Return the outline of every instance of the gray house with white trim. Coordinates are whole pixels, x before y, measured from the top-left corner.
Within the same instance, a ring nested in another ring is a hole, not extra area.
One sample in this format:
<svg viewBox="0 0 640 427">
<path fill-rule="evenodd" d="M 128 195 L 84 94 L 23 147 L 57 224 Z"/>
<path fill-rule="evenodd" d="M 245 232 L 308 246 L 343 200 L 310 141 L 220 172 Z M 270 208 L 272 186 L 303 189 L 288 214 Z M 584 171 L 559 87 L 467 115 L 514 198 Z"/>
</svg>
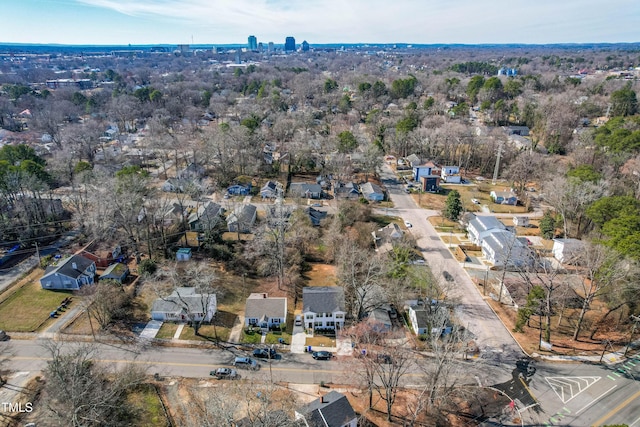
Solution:
<svg viewBox="0 0 640 427">
<path fill-rule="evenodd" d="M 287 298 L 283 297 L 268 297 L 268 293 L 252 293 L 246 301 L 245 308 L 245 326 L 252 326 L 267 330 L 282 325 L 286 325 L 287 311 Z"/>
</svg>

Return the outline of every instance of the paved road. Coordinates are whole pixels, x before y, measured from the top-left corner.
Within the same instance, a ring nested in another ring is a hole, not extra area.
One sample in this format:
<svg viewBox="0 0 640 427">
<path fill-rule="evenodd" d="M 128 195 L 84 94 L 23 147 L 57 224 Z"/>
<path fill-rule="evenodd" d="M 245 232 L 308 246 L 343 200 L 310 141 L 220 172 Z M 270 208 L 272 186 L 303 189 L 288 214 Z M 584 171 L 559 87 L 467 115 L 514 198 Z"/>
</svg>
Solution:
<svg viewBox="0 0 640 427">
<path fill-rule="evenodd" d="M 455 278 L 454 286 L 446 290 L 448 298 L 456 300 L 460 302 L 456 311 L 461 323 L 474 334 L 476 342 L 480 349 L 491 354 L 499 360 L 513 361 L 522 355 L 521 349 L 502 323 L 484 300 L 468 275 L 439 237 L 435 229 L 426 218 L 440 213 L 421 209 L 417 207 L 412 197 L 404 192 L 403 186 L 396 182 L 396 176 L 389 166 L 385 164 L 381 175 L 395 208 L 386 210 L 388 214 L 401 217 L 412 224 L 411 232 L 414 236 L 428 265 L 436 276 L 442 278 L 442 272 L 447 271 Z M 445 281 L 441 279 L 444 286 Z"/>
</svg>

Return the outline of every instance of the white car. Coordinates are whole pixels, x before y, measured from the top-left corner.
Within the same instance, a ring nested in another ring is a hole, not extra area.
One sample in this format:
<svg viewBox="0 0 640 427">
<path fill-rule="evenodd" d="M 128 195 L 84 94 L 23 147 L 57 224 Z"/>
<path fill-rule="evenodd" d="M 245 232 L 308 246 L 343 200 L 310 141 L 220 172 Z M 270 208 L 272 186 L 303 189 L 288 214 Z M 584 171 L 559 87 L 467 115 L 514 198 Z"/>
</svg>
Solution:
<svg viewBox="0 0 640 427">
<path fill-rule="evenodd" d="M 404 225 L 408 228 L 412 228 L 412 224 L 410 222 L 406 221 L 404 221 Z"/>
<path fill-rule="evenodd" d="M 473 198 L 471 199 L 472 203 L 476 204 L 480 204 L 480 203 L 477 199 Z"/>
</svg>

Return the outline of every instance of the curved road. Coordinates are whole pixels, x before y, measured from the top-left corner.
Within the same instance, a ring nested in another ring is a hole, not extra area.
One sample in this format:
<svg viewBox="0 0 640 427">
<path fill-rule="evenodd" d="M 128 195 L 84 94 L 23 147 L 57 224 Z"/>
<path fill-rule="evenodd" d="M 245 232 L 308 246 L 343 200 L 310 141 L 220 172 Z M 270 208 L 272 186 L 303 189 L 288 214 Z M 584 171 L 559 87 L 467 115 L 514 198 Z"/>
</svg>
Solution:
<svg viewBox="0 0 640 427">
<path fill-rule="evenodd" d="M 397 216 L 412 224 L 411 231 L 427 263 L 436 277 L 442 277 L 442 271 L 448 271 L 454 278 L 454 286 L 446 290 L 447 297 L 459 302 L 455 312 L 463 325 L 474 334 L 476 343 L 482 351 L 493 353 L 495 359 L 506 361 L 516 359 L 524 354 L 518 344 L 478 291 L 469 276 L 440 238 L 431 223 L 426 218 L 430 216 L 440 215 L 439 212 L 422 209 L 417 207 L 412 197 L 404 192 L 404 187 L 398 183 L 396 175 L 385 162 L 381 174 L 381 178 L 387 189 L 390 197 L 394 204 L 394 208 L 384 210 L 387 214 Z"/>
</svg>

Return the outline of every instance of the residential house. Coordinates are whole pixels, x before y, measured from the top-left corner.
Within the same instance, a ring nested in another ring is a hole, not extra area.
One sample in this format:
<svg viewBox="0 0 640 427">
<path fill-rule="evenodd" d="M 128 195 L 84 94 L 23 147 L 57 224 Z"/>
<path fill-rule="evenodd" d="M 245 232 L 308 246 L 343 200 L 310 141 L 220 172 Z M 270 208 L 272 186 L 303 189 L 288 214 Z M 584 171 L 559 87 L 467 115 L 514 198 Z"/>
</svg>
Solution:
<svg viewBox="0 0 640 427">
<path fill-rule="evenodd" d="M 169 178 L 163 183 L 161 187 L 162 191 L 167 192 L 180 193 L 184 193 L 188 187 L 188 186 L 192 184 L 192 181 L 183 179 L 175 178 Z"/>
<path fill-rule="evenodd" d="M 306 328 L 313 330 L 319 329 L 324 330 L 333 330 L 343 327 L 346 313 L 344 303 L 344 291 L 342 287 L 334 286 L 325 286 L 321 287 L 307 287 L 303 288 L 303 308 L 304 324 Z"/>
<path fill-rule="evenodd" d="M 252 293 L 246 301 L 245 308 L 245 326 L 252 326 L 267 330 L 274 328 L 272 327 L 286 326 L 287 310 L 287 297 L 268 297 L 268 293 Z"/>
<path fill-rule="evenodd" d="M 356 414 L 345 395 L 336 391 L 332 391 L 327 394 L 296 410 L 295 413 L 295 419 L 300 421 L 302 426 L 311 427 L 357 427 L 358 423 L 358 418 Z"/>
<path fill-rule="evenodd" d="M 495 230 L 485 235 L 481 244 L 482 252 L 486 259 L 497 267 L 514 268 L 521 269 L 532 264 L 533 260 L 532 253 L 528 246 L 524 243 L 513 233 L 507 230 Z"/>
<path fill-rule="evenodd" d="M 156 299 L 152 306 L 151 314 L 152 320 L 162 321 L 181 322 L 201 321 L 210 322 L 216 313 L 217 307 L 216 294 L 200 294 L 196 293 L 196 289 L 192 287 L 178 287 L 169 296 Z"/>
<path fill-rule="evenodd" d="M 79 290 L 82 286 L 94 283 L 96 272 L 96 266 L 95 262 L 81 255 L 75 255 L 60 261 L 57 265 L 47 267 L 44 274 L 40 280 L 41 287 L 44 289 L 55 290 Z"/>
<path fill-rule="evenodd" d="M 327 217 L 327 213 L 328 212 L 315 209 L 313 207 L 309 207 L 305 209 L 305 213 L 307 213 L 310 219 L 313 226 L 320 226 L 322 221 L 323 220 Z"/>
<path fill-rule="evenodd" d="M 368 315 L 367 321 L 373 330 L 379 332 L 385 332 L 391 329 L 392 325 L 391 319 L 389 313 L 386 309 L 381 308 L 377 308 L 372 310 Z"/>
<path fill-rule="evenodd" d="M 517 205 L 518 199 L 516 193 L 511 190 L 507 191 L 491 191 L 490 196 L 494 203 L 498 204 L 511 205 Z"/>
<path fill-rule="evenodd" d="M 216 203 L 210 202 L 205 202 L 198 205 L 196 209 L 189 214 L 188 219 L 188 224 L 191 231 L 203 232 L 214 228 L 221 219 L 222 211 L 222 207 Z"/>
<path fill-rule="evenodd" d="M 191 248 L 181 248 L 177 250 L 176 255 L 176 261 L 181 261 L 179 262 L 187 261 L 191 260 L 192 256 L 192 252 Z"/>
<path fill-rule="evenodd" d="M 103 274 L 99 276 L 99 280 L 113 280 L 118 282 L 122 284 L 126 279 L 130 272 L 128 266 L 122 263 L 116 263 L 111 265 L 106 269 Z"/>
<path fill-rule="evenodd" d="M 397 223 L 391 223 L 386 226 L 382 228 L 372 232 L 375 247 L 377 252 L 384 253 L 389 252 L 393 247 L 393 242 L 398 240 L 403 237 L 403 232 Z"/>
<path fill-rule="evenodd" d="M 443 181 L 449 184 L 457 184 L 461 183 L 461 179 L 460 170 L 459 166 L 443 166 L 441 169 L 441 177 Z"/>
<path fill-rule="evenodd" d="M 314 199 L 318 199 L 322 198 L 323 193 L 321 185 L 317 184 L 301 183 L 291 183 L 289 189 L 289 193 L 292 197 L 307 198 Z"/>
<path fill-rule="evenodd" d="M 187 167 L 181 170 L 177 174 L 177 178 L 186 180 L 197 179 L 202 178 L 205 173 L 205 168 L 195 163 L 190 163 Z"/>
<path fill-rule="evenodd" d="M 468 223 L 467 230 L 469 238 L 473 244 L 480 246 L 484 237 L 492 231 L 501 230 L 506 230 L 506 226 L 494 216 L 487 216 L 473 215 L 471 220 Z"/>
<path fill-rule="evenodd" d="M 260 190 L 260 194 L 263 199 L 268 198 L 273 199 L 284 194 L 282 186 L 279 182 L 273 181 L 267 181 L 264 186 Z"/>
<path fill-rule="evenodd" d="M 529 222 L 529 217 L 523 216 L 514 216 L 513 218 L 513 222 L 514 226 L 521 227 L 525 227 L 529 226 L 530 220 Z"/>
<path fill-rule="evenodd" d="M 255 222 L 257 214 L 257 209 L 255 205 L 249 204 L 243 204 L 243 205 L 236 207 L 232 213 L 227 218 L 228 232 L 249 233 Z"/>
<path fill-rule="evenodd" d="M 436 163 L 430 161 L 426 163 L 412 166 L 413 175 L 413 180 L 417 182 L 421 182 L 421 177 L 431 177 L 436 176 L 441 177 L 441 171 L 440 167 L 435 164 Z"/>
<path fill-rule="evenodd" d="M 369 182 L 360 185 L 360 189 L 363 195 L 367 200 L 374 201 L 383 201 L 385 197 L 385 194 L 381 187 L 376 184 Z"/>
<path fill-rule="evenodd" d="M 431 175 L 427 176 L 421 176 L 419 181 L 422 192 L 436 192 L 439 190 L 440 182 L 441 177 L 436 175 Z"/>
<path fill-rule="evenodd" d="M 584 250 L 584 242 L 578 239 L 570 238 L 566 238 L 562 239 L 553 239 L 553 246 L 552 251 L 554 258 L 555 258 L 562 263 L 575 262 Z"/>
<path fill-rule="evenodd" d="M 412 167 L 412 168 L 421 164 L 422 162 L 421 158 L 415 154 L 411 154 L 405 158 L 406 163 L 407 161 L 408 166 Z"/>
<path fill-rule="evenodd" d="M 250 194 L 251 189 L 251 185 L 240 185 L 236 184 L 231 186 L 227 188 L 227 192 L 229 195 L 240 196 L 246 196 Z"/>
<path fill-rule="evenodd" d="M 424 304 L 421 300 L 417 304 L 413 304 L 407 307 L 407 314 L 409 318 L 411 328 L 417 336 L 424 335 L 435 334 L 439 337 L 449 327 L 449 312 L 446 306 L 434 301 L 430 304 Z"/>
<path fill-rule="evenodd" d="M 334 194 L 336 198 L 341 198 L 354 200 L 355 199 L 359 199 L 360 195 L 360 192 L 356 183 L 350 182 L 344 183 L 338 182 L 334 189 Z"/>
<path fill-rule="evenodd" d="M 506 126 L 502 128 L 504 129 L 508 136 L 509 135 L 529 136 L 530 130 L 527 126 Z"/>
<path fill-rule="evenodd" d="M 106 246 L 97 241 L 93 241 L 81 250 L 80 255 L 92 261 L 96 264 L 96 267 L 105 268 L 117 262 L 124 262 L 125 256 L 120 245 L 116 245 L 111 247 Z"/>
</svg>

